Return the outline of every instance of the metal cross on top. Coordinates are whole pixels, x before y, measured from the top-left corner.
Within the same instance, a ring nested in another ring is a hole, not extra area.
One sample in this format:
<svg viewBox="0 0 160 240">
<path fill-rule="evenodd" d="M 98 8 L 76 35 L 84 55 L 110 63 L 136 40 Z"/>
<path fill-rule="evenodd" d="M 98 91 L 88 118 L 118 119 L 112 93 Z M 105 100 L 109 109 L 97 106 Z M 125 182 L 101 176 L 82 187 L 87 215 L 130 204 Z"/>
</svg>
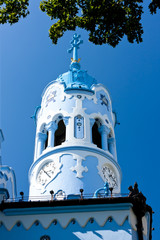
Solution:
<svg viewBox="0 0 160 240">
<path fill-rule="evenodd" d="M 77 33 L 75 33 L 71 42 L 70 42 L 72 46 L 68 51 L 70 54 L 73 50 L 73 58 L 71 58 L 72 63 L 78 63 L 80 62 L 80 58 L 78 58 L 78 53 L 79 45 L 83 43 L 83 40 L 78 39 L 82 36 L 75 34 Z"/>
</svg>

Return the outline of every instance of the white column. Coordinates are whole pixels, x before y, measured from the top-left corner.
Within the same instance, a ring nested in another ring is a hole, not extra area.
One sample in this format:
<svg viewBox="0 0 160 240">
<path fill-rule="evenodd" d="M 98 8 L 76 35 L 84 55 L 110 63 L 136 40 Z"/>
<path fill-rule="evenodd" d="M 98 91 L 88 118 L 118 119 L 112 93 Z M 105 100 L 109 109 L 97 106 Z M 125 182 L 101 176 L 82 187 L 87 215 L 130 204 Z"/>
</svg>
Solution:
<svg viewBox="0 0 160 240">
<path fill-rule="evenodd" d="M 116 161 L 117 156 L 116 155 L 116 149 L 115 138 L 109 138 L 108 141 L 109 152 L 114 156 L 114 157 Z"/>
<path fill-rule="evenodd" d="M 53 121 L 51 122 L 50 123 L 46 125 L 46 128 L 48 132 L 48 147 L 54 147 L 54 140 L 55 132 L 58 127 L 58 125 Z"/>
<path fill-rule="evenodd" d="M 44 145 L 47 138 L 47 135 L 43 133 L 39 132 L 40 133 L 37 133 L 38 142 L 37 145 L 37 152 L 36 150 L 37 154 L 37 158 L 41 155 L 43 150 L 44 150 Z"/>
<path fill-rule="evenodd" d="M 98 129 L 98 130 L 101 135 L 101 139 L 102 149 L 106 151 L 108 151 L 108 134 L 110 133 L 110 129 L 106 126 L 105 125 L 101 125 Z"/>
<path fill-rule="evenodd" d="M 65 141 L 68 141 L 69 139 L 70 132 L 70 128 L 69 125 L 70 127 L 69 122 L 69 118 L 71 117 L 64 117 L 63 119 L 66 129 L 65 137 Z"/>
</svg>

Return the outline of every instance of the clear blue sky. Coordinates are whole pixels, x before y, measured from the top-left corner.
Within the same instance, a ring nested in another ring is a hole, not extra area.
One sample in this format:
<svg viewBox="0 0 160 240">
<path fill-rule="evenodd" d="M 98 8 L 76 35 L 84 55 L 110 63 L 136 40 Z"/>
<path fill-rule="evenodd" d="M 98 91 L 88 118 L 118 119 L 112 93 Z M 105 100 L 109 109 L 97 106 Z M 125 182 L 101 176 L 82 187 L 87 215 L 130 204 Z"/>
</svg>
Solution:
<svg viewBox="0 0 160 240">
<path fill-rule="evenodd" d="M 109 90 L 113 104 L 113 108 L 117 113 L 120 126 L 116 126 L 116 133 L 118 160 L 122 170 L 123 175 L 122 184 L 122 193 L 128 192 L 128 186 L 133 185 L 136 180 L 139 184 L 139 188 L 147 198 L 147 203 L 152 206 L 155 213 L 153 217 L 153 227 L 155 227 L 153 234 L 153 240 L 159 240 L 160 236 L 160 206 L 159 202 L 160 194 L 159 186 L 160 170 L 160 159 L 159 155 L 160 147 L 160 126 L 159 122 L 160 114 L 160 11 L 157 15 L 151 16 L 147 8 L 149 0 L 145 4 L 144 13 L 142 20 L 144 30 L 143 43 L 139 44 L 129 44 L 125 37 L 122 41 L 115 49 L 107 45 L 100 46 L 96 46 L 88 42 L 87 32 L 77 29 L 77 33 L 81 34 L 84 43 L 81 47 L 79 53 L 82 69 L 87 70 L 89 74 L 96 78 L 99 83 L 103 83 Z M 39 1 L 30 1 L 30 14 L 27 18 L 12 26 L 6 25 L 1 26 L 0 33 L 0 38 L 1 46 L 0 51 L 1 103 L 1 125 L 5 137 L 5 141 L 2 146 L 2 158 L 3 164 L 12 166 L 16 173 L 18 194 L 22 190 L 28 196 L 28 171 L 33 160 L 35 132 L 36 128 L 34 123 L 30 116 L 34 114 L 35 107 L 41 103 L 41 94 L 44 88 L 50 81 L 54 80 L 62 73 L 68 71 L 71 57 L 67 52 L 74 32 L 67 32 L 59 41 L 57 45 L 52 45 L 51 41 L 48 36 L 48 30 L 52 22 L 46 15 L 39 10 Z"/>
</svg>

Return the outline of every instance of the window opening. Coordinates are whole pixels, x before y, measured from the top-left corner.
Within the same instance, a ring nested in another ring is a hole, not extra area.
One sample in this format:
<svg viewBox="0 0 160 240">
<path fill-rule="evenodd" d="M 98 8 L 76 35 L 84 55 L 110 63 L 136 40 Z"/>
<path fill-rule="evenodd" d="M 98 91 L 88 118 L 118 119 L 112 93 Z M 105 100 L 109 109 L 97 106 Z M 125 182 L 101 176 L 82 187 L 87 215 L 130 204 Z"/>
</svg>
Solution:
<svg viewBox="0 0 160 240">
<path fill-rule="evenodd" d="M 66 128 L 64 123 L 63 120 L 60 120 L 58 124 L 58 127 L 56 131 L 55 132 L 55 139 L 54 146 L 56 146 L 60 145 L 65 141 L 66 135 Z"/>
<path fill-rule="evenodd" d="M 46 131 L 46 133 L 47 137 L 45 141 L 44 148 L 45 150 L 48 146 L 48 131 Z"/>
<path fill-rule="evenodd" d="M 107 137 L 108 146 L 108 150 L 112 155 L 113 153 L 111 147 L 110 138 L 111 140 L 112 136 L 110 132 L 109 135 Z"/>
<path fill-rule="evenodd" d="M 92 139 L 93 143 L 97 145 L 97 147 L 102 148 L 101 137 L 101 135 L 98 130 L 98 124 L 95 122 L 92 128 Z"/>
</svg>

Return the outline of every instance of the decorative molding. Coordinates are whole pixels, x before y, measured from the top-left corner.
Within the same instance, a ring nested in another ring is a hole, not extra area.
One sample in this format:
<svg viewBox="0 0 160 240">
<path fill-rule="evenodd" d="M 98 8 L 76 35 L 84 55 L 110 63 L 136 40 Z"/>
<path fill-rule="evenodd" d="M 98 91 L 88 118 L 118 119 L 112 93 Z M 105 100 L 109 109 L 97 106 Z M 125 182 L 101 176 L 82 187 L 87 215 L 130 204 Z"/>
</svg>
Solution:
<svg viewBox="0 0 160 240">
<path fill-rule="evenodd" d="M 46 130 L 48 130 L 48 131 L 53 129 L 55 131 L 56 130 L 58 126 L 55 122 L 56 121 L 52 121 L 50 122 L 47 124 L 46 124 L 45 128 L 46 126 Z"/>
<path fill-rule="evenodd" d="M 74 160 L 78 160 L 77 161 L 77 165 L 73 167 L 71 167 L 72 172 L 73 171 L 76 171 L 77 172 L 76 177 L 79 178 L 83 178 L 83 177 L 82 173 L 85 172 L 89 171 L 88 170 L 88 169 L 86 166 L 84 167 L 83 168 L 82 161 L 86 159 L 82 159 L 80 156 L 76 159 L 74 157 Z"/>
<path fill-rule="evenodd" d="M 9 180 L 11 180 L 12 190 L 12 194 L 13 202 L 17 196 L 16 182 L 16 178 L 14 170 L 10 167 L 6 166 L 1 166 L 0 168 L 0 172 L 1 172 L 7 177 L 6 182 Z"/>
<path fill-rule="evenodd" d="M 75 138 L 81 139 L 84 138 L 84 117 L 80 115 L 78 115 L 74 117 L 74 134 Z"/>
<path fill-rule="evenodd" d="M 37 122 L 37 118 L 39 117 L 39 113 L 41 110 L 41 106 L 38 106 L 35 108 L 34 115 L 30 117 L 33 119 L 34 119 L 35 125 Z"/>
<path fill-rule="evenodd" d="M 105 105 L 106 106 L 108 111 L 109 111 L 109 102 L 105 95 L 101 94 L 100 95 L 101 105 Z"/>
<path fill-rule="evenodd" d="M 63 120 L 66 127 L 69 123 L 69 121 L 70 117 L 63 117 Z"/>
<path fill-rule="evenodd" d="M 121 170 L 117 162 L 114 160 L 112 155 L 105 151 L 101 149 L 96 147 L 92 144 L 92 148 L 90 145 L 90 147 L 82 145 L 74 145 L 74 143 L 72 143 L 67 146 L 65 144 L 58 146 L 53 149 L 50 150 L 50 151 L 43 154 L 32 164 L 29 171 L 29 175 L 30 175 L 34 167 L 43 159 L 50 156 L 50 155 L 59 153 L 62 154 L 71 154 L 69 153 L 73 150 L 79 151 L 80 150 L 84 152 L 85 154 L 84 153 L 83 157 L 88 156 L 93 154 L 97 154 L 106 158 L 118 169 L 120 175 L 121 177 Z"/>
<path fill-rule="evenodd" d="M 47 107 L 50 102 L 55 102 L 55 98 L 57 95 L 56 96 L 57 91 L 51 91 L 47 97 L 46 100 L 45 107 Z"/>
<path fill-rule="evenodd" d="M 121 227 L 127 219 L 132 228 L 136 231 L 136 223 L 137 225 L 136 217 L 133 212 L 131 208 L 133 204 L 126 203 L 124 204 L 117 204 L 95 205 L 80 206 L 58 207 L 54 207 L 42 208 L 44 207 L 33 209 L 34 208 L 27 209 L 29 208 L 23 209 L 7 209 L 3 211 L 5 212 L 0 212 L 0 221 L 9 231 L 15 226 L 17 222 L 21 222 L 26 230 L 29 230 L 34 223 L 38 220 L 44 229 L 48 229 L 52 222 L 56 220 L 60 224 L 62 228 L 66 228 L 73 219 L 82 227 L 85 227 L 89 221 L 91 217 L 96 221 L 98 225 L 102 227 L 106 224 L 107 220 L 111 217 Z"/>
</svg>

